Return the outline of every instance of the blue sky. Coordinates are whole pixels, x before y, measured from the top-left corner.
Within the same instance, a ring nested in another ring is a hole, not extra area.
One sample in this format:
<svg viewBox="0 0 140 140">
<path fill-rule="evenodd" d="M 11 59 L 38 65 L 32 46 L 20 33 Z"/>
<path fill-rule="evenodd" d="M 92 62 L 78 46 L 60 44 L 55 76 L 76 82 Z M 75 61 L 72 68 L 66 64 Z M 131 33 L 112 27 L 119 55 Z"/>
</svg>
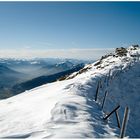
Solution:
<svg viewBox="0 0 140 140">
<path fill-rule="evenodd" d="M 0 50 L 5 50 L 10 51 L 20 52 L 20 50 L 29 50 L 31 51 L 38 50 L 42 51 L 55 50 L 56 57 L 60 55 L 56 50 L 65 50 L 67 51 L 72 49 L 81 50 L 86 49 L 90 51 L 93 49 L 93 52 L 98 49 L 106 50 L 112 48 L 124 46 L 124 47 L 133 44 L 140 44 L 140 2 L 77 2 L 0 2 Z"/>
</svg>

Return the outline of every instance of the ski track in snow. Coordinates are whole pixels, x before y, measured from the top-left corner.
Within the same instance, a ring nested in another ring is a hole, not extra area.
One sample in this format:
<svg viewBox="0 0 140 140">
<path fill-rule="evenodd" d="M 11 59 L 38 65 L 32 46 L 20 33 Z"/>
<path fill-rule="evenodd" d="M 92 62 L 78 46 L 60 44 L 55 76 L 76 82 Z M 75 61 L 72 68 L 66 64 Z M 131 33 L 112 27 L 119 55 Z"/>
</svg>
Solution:
<svg viewBox="0 0 140 140">
<path fill-rule="evenodd" d="M 140 62 L 133 62 L 130 57 L 130 61 L 124 61 L 125 57 L 119 58 L 121 57 L 115 58 L 111 56 L 105 59 L 101 65 L 104 68 L 97 69 L 97 67 L 92 64 L 92 69 L 90 69 L 86 72 L 78 75 L 74 78 L 69 80 L 59 81 L 41 86 L 5 100 L 0 100 L 0 138 L 115 138 L 119 136 L 119 131 L 113 117 L 107 121 L 103 121 L 104 114 L 101 108 L 101 104 L 104 93 L 108 89 L 109 93 L 104 109 L 105 113 L 109 112 L 119 103 L 122 107 L 119 111 L 122 120 L 124 108 L 127 104 L 133 112 L 130 118 L 127 131 L 127 135 L 131 137 L 139 137 L 139 127 L 140 119 L 139 112 L 134 106 L 140 107 L 138 92 L 140 91 L 139 85 L 140 81 L 139 74 Z M 97 86 L 97 82 L 101 79 L 102 81 L 102 87 L 99 91 L 99 97 L 97 102 L 94 101 L 94 98 Z M 109 70 L 111 75 L 115 74 L 117 75 L 108 85 L 105 81 L 105 77 L 109 74 Z M 132 68 L 126 68 L 132 62 Z M 133 95 L 129 94 L 133 91 Z"/>
</svg>

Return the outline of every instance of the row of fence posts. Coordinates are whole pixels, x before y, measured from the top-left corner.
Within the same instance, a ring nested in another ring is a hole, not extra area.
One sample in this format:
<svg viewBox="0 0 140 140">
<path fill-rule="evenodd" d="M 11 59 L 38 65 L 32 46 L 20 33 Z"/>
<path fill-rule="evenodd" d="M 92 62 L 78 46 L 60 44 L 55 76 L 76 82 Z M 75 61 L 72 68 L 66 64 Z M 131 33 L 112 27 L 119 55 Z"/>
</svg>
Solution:
<svg viewBox="0 0 140 140">
<path fill-rule="evenodd" d="M 127 125 L 127 123 L 130 111 L 128 107 L 125 108 L 124 114 L 123 118 L 122 125 L 121 124 L 118 109 L 119 111 L 120 105 L 116 106 L 118 107 L 114 107 L 116 108 L 112 110 L 108 115 L 103 118 L 105 120 L 107 120 L 114 112 L 116 117 L 118 128 L 120 128 L 120 138 L 121 138 L 125 137 L 125 133 Z M 95 95 L 95 101 L 97 101 L 98 96 L 100 87 L 104 86 L 102 85 L 101 84 L 101 80 L 99 81 L 98 82 Z M 108 92 L 106 89 L 104 96 L 101 107 L 102 109 L 103 110 L 106 100 L 108 93 Z M 107 77 L 105 77 L 106 83 L 107 81 L 107 86 L 109 86 L 109 80 L 111 77 L 110 75 L 111 71 L 110 69 L 109 74 L 109 76 Z"/>
</svg>

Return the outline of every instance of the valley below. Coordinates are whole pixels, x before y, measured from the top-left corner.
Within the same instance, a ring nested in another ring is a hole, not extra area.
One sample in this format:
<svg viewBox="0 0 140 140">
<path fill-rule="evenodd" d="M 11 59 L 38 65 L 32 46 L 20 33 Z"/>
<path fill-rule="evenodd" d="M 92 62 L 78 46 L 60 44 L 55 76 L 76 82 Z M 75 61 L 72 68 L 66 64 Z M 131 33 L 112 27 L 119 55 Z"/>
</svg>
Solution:
<svg viewBox="0 0 140 140">
<path fill-rule="evenodd" d="M 87 61 L 78 60 L 70 59 L 55 59 L 51 58 L 45 59 L 30 59 L 32 60 L 24 59 L 7 59 L 1 58 L 0 61 L 0 99 L 4 99 L 18 94 L 27 90 L 34 88 L 43 84 L 44 84 L 56 81 L 60 78 L 66 75 L 68 75 L 83 68 L 85 63 L 87 63 Z"/>
</svg>

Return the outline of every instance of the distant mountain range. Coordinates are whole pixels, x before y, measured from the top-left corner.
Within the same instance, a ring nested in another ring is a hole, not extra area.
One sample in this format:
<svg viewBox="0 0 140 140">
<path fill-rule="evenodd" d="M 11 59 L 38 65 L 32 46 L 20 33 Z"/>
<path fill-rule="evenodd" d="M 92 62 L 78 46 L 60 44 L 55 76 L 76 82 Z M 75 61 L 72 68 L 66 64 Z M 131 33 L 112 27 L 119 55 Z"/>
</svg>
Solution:
<svg viewBox="0 0 140 140">
<path fill-rule="evenodd" d="M 87 61 L 76 60 L 72 59 L 52 59 L 48 58 L 50 59 L 29 59 L 31 60 L 23 59 L 0 59 L 0 99 L 2 99 L 13 96 L 14 95 L 29 89 L 33 88 L 42 84 L 43 84 L 55 81 L 63 76 L 70 74 L 82 68 Z"/>
</svg>

